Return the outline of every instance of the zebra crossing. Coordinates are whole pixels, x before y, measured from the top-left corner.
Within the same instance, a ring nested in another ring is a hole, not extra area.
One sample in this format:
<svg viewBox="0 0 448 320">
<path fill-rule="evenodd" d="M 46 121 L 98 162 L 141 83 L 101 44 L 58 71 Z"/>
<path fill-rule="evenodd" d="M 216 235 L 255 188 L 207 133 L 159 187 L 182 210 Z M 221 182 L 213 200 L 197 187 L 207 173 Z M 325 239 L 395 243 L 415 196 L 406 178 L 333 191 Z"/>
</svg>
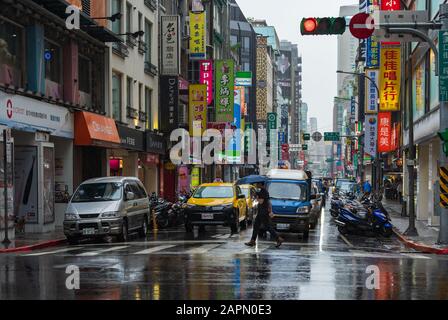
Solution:
<svg viewBox="0 0 448 320">
<path fill-rule="evenodd" d="M 249 256 L 253 255 L 294 256 L 311 257 L 315 256 L 328 255 L 334 257 L 367 259 L 365 258 L 378 259 L 409 259 L 430 260 L 436 258 L 432 255 L 427 255 L 419 253 L 381 252 L 373 252 L 358 250 L 351 248 L 345 250 L 329 247 L 322 251 L 317 245 L 303 243 L 285 242 L 281 248 L 275 248 L 275 243 L 268 241 L 259 241 L 256 247 L 249 248 L 245 246 L 242 241 L 206 240 L 193 240 L 189 241 L 166 241 L 132 242 L 124 244 L 90 244 L 74 246 L 50 250 L 45 250 L 29 253 L 23 253 L 19 255 L 22 257 L 72 257 L 84 259 L 107 256 L 130 256 L 141 257 L 153 255 L 187 255 L 198 256 L 202 255 L 209 256 Z"/>
</svg>

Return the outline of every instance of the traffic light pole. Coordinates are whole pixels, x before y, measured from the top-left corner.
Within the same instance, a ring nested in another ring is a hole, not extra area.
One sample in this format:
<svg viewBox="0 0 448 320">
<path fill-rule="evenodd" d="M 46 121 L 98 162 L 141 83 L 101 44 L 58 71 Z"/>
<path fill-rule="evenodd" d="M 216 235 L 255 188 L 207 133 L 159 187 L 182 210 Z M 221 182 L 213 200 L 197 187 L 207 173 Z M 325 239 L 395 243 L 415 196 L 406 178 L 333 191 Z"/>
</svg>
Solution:
<svg viewBox="0 0 448 320">
<path fill-rule="evenodd" d="M 441 209 L 440 222 L 440 229 L 439 234 L 438 243 L 444 245 L 448 244 L 448 209 Z M 440 101 L 440 131 L 443 131 L 448 128 L 448 105 L 446 102 Z M 440 17 L 442 24 L 442 31 L 448 30 L 448 4 L 440 4 Z M 448 163 L 448 159 L 443 149 L 443 144 L 440 149 L 439 160 L 440 158 L 440 164 L 444 165 Z"/>
</svg>

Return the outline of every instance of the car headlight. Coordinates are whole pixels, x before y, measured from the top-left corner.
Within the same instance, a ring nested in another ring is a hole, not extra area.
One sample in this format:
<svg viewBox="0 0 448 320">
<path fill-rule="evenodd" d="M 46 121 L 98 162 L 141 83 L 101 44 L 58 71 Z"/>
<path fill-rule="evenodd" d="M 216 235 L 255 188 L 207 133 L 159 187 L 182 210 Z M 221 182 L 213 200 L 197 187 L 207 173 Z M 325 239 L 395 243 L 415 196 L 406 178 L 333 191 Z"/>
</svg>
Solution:
<svg viewBox="0 0 448 320">
<path fill-rule="evenodd" d="M 303 207 L 299 207 L 296 212 L 297 213 L 302 214 L 309 213 L 309 207 L 307 206 Z"/>
<path fill-rule="evenodd" d="M 70 221 L 78 220 L 79 218 L 79 216 L 77 214 L 73 213 L 66 213 L 65 216 L 65 220 Z"/>
<path fill-rule="evenodd" d="M 103 212 L 101 215 L 102 218 L 115 218 L 120 216 L 120 213 L 115 211 L 110 211 L 112 212 Z"/>
</svg>

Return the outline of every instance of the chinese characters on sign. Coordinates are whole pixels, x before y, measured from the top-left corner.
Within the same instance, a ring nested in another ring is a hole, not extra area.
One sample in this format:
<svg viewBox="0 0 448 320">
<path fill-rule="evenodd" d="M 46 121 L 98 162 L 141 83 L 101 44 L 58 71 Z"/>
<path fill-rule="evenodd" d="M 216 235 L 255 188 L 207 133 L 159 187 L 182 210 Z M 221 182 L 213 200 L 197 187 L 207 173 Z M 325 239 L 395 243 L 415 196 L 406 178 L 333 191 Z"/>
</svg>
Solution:
<svg viewBox="0 0 448 320">
<path fill-rule="evenodd" d="M 190 12 L 190 58 L 195 59 L 204 59 L 206 55 L 205 38 L 205 12 L 198 13 Z"/>
<path fill-rule="evenodd" d="M 378 93 L 375 84 L 378 85 L 378 79 L 379 71 L 377 70 L 367 70 L 365 75 L 374 81 L 374 83 L 368 79 L 366 77 L 366 108 L 365 112 L 366 114 L 373 113 L 377 113 L 378 111 Z"/>
<path fill-rule="evenodd" d="M 213 100 L 213 64 L 212 60 L 203 60 L 201 61 L 200 62 L 200 84 L 205 84 L 207 87 L 207 105 L 211 105 L 211 104 Z"/>
<path fill-rule="evenodd" d="M 216 60 L 216 67 L 215 71 L 216 75 L 215 86 L 215 90 L 216 120 L 218 122 L 233 122 L 234 102 L 234 60 Z"/>
<path fill-rule="evenodd" d="M 202 132 L 206 129 L 207 111 L 206 95 L 207 93 L 207 86 L 203 84 L 197 84 L 193 85 L 189 85 L 189 97 L 190 119 L 190 135 L 194 137 L 194 132 L 197 131 L 202 137 Z"/>
<path fill-rule="evenodd" d="M 378 152 L 388 152 L 392 151 L 391 137 L 392 135 L 391 117 L 391 113 L 389 112 L 382 112 L 378 113 Z"/>
<path fill-rule="evenodd" d="M 178 34 L 179 26 L 179 16 L 161 16 L 162 42 L 161 46 L 162 54 L 161 60 L 162 68 L 162 74 L 167 75 L 179 75 L 179 32 Z"/>
<path fill-rule="evenodd" d="M 365 154 L 367 154 L 373 157 L 376 157 L 377 145 L 377 116 L 375 115 L 366 115 L 365 118 L 365 133 L 364 150 Z"/>
<path fill-rule="evenodd" d="M 365 41 L 367 41 L 366 46 L 366 67 L 369 68 L 379 68 L 380 56 L 380 46 L 379 42 L 376 41 L 376 37 L 372 36 Z M 367 13 L 372 13 L 379 8 L 379 0 L 368 0 L 367 7 Z"/>
<path fill-rule="evenodd" d="M 389 11 L 400 10 L 400 0 L 385 0 L 381 1 L 381 10 Z"/>
<path fill-rule="evenodd" d="M 440 31 L 439 34 L 439 92 L 439 98 L 440 102 L 448 102 L 448 31 Z"/>
<path fill-rule="evenodd" d="M 165 132 L 169 132 L 177 128 L 178 124 L 178 111 L 179 95 L 179 91 L 178 76 L 160 76 L 161 99 L 162 121 L 162 128 Z"/>
<path fill-rule="evenodd" d="M 380 85 L 380 111 L 400 111 L 400 94 L 401 72 L 401 49 L 396 47 L 383 47 L 381 51 Z"/>
</svg>

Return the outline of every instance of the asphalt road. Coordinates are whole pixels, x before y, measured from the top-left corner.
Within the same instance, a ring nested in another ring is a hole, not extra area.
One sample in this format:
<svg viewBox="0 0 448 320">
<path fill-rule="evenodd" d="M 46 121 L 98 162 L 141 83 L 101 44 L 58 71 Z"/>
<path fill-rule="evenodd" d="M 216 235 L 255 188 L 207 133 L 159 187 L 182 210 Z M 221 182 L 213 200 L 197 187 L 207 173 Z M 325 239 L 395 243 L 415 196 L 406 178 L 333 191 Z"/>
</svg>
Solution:
<svg viewBox="0 0 448 320">
<path fill-rule="evenodd" d="M 229 228 L 219 227 L 208 228 L 205 233 L 186 235 L 183 228 L 153 232 L 145 239 L 135 236 L 128 243 L 88 242 L 75 246 L 63 246 L 27 253 L 0 255 L 0 299 L 153 299 L 205 299 L 209 300 L 234 299 L 442 299 L 448 299 L 448 257 L 421 254 L 405 248 L 396 238 L 370 238 L 358 236 L 340 237 L 329 213 L 325 212 L 318 228 L 311 232 L 309 240 L 304 240 L 293 234 L 283 234 L 286 241 L 279 250 L 267 239 L 260 239 L 256 248 L 248 248 L 243 244 L 250 239 L 251 229 L 243 231 L 238 235 L 230 236 Z M 68 266 L 76 266 L 79 270 L 79 289 L 68 289 L 66 283 L 71 274 L 66 273 Z M 373 283 L 371 270 L 379 271 Z"/>
</svg>

